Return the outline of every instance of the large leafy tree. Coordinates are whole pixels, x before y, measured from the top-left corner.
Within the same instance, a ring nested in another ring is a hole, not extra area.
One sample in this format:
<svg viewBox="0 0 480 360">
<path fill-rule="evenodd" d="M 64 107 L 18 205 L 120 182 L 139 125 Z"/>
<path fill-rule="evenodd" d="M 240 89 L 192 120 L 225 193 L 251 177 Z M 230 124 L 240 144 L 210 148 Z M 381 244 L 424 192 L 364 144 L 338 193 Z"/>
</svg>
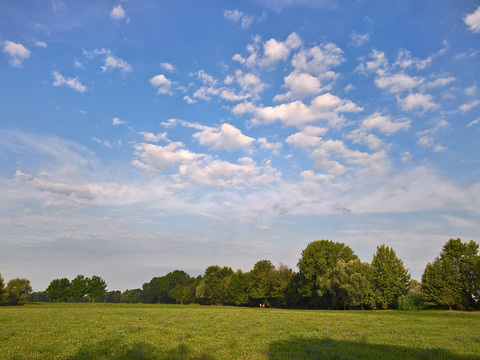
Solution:
<svg viewBox="0 0 480 360">
<path fill-rule="evenodd" d="M 404 266 L 402 261 L 397 257 L 395 251 L 391 248 L 383 244 L 377 247 L 377 251 L 373 258 L 371 265 L 373 269 L 373 285 L 375 293 L 376 302 L 378 306 L 384 309 L 395 308 L 397 304 L 397 300 L 400 295 L 407 295 L 410 283 L 410 275 L 408 271 Z"/>
<path fill-rule="evenodd" d="M 2 277 L 0 273 L 0 305 L 3 304 L 6 300 L 5 286 L 3 277 Z"/>
<path fill-rule="evenodd" d="M 32 291 L 31 285 L 29 280 L 22 278 L 16 278 L 9 281 L 6 287 L 7 301 L 9 305 L 16 305 L 23 302 L 27 301 L 29 295 Z"/>
<path fill-rule="evenodd" d="M 46 290 L 47 292 L 47 297 L 52 300 L 58 302 L 63 301 L 68 299 L 71 293 L 70 288 L 71 282 L 66 278 L 62 278 L 60 279 L 56 279 L 52 280 Z"/>
<path fill-rule="evenodd" d="M 310 306 L 330 307 L 332 300 L 327 292 L 324 291 L 324 278 L 326 274 L 336 266 L 339 259 L 348 262 L 358 258 L 350 247 L 342 243 L 335 242 L 328 240 L 318 240 L 308 244 L 306 248 L 302 251 L 302 256 L 297 265 L 299 269 L 299 273 L 301 278 L 299 282 L 299 291 L 302 296 L 309 298 Z"/>
<path fill-rule="evenodd" d="M 229 291 L 232 304 L 239 306 L 248 304 L 249 300 L 250 279 L 247 273 L 242 272 L 241 270 L 237 270 L 232 276 L 230 282 Z"/>
<path fill-rule="evenodd" d="M 106 294 L 106 290 L 107 284 L 101 277 L 94 275 L 90 278 L 87 278 L 87 294 L 88 296 L 93 302 L 98 298 L 105 294 Z"/>
<path fill-rule="evenodd" d="M 248 273 L 249 281 L 249 295 L 252 301 L 256 303 L 260 303 L 270 305 L 272 300 L 274 296 L 274 286 L 276 271 L 275 266 L 268 260 L 260 260 L 255 264 L 253 269 Z"/>
<path fill-rule="evenodd" d="M 73 299 L 73 300 L 78 302 L 82 300 L 84 298 L 88 291 L 87 287 L 88 283 L 88 278 L 82 275 L 77 275 L 71 282 L 70 287 L 71 295 Z"/>
<path fill-rule="evenodd" d="M 444 245 L 440 254 L 433 262 L 428 264 L 422 277 L 422 296 L 426 305 L 437 306 L 448 306 L 449 308 L 466 309 L 478 307 L 480 298 L 479 300 L 478 266 L 480 259 L 478 253 L 478 244 L 473 241 L 467 243 L 463 243 L 460 238 L 455 239 L 451 239 Z"/>
<path fill-rule="evenodd" d="M 203 296 L 208 304 L 221 305 L 231 303 L 231 299 L 229 291 L 230 289 L 230 284 L 234 274 L 233 270 L 229 267 L 221 267 L 215 265 L 207 267 L 203 280 L 204 285 L 203 290 Z"/>
</svg>

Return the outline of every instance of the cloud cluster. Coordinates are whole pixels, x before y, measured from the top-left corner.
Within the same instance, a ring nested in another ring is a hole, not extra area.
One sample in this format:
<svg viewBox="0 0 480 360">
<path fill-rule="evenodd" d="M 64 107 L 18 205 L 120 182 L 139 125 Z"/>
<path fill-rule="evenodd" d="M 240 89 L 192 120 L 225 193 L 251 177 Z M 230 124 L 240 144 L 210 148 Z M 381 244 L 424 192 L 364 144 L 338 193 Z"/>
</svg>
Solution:
<svg viewBox="0 0 480 360">
<path fill-rule="evenodd" d="M 15 67 L 20 68 L 24 60 L 28 59 L 30 57 L 31 53 L 26 47 L 19 43 L 12 42 L 12 41 L 7 40 L 3 42 L 3 52 L 9 55 L 11 58 L 9 61 L 11 65 Z"/>
</svg>

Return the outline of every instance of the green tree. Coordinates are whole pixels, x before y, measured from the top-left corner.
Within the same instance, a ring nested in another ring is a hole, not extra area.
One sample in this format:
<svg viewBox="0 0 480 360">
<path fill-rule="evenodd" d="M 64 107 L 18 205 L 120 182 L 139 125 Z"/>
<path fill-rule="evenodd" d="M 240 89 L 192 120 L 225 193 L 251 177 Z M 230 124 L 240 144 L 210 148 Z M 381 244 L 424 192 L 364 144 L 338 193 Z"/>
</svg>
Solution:
<svg viewBox="0 0 480 360">
<path fill-rule="evenodd" d="M 422 296 L 426 304 L 432 306 L 448 306 L 449 309 L 472 309 L 478 307 L 479 303 L 479 289 L 477 281 L 477 265 L 480 260 L 478 253 L 478 244 L 473 241 L 467 243 L 463 243 L 460 238 L 448 240 L 443 247 L 439 256 L 434 260 L 432 264 L 428 264 L 422 277 Z"/>
<path fill-rule="evenodd" d="M 255 264 L 253 269 L 248 273 L 249 283 L 249 290 L 248 292 L 251 299 L 257 305 L 260 303 L 270 306 L 274 295 L 274 286 L 276 271 L 275 266 L 268 260 L 260 260 Z"/>
<path fill-rule="evenodd" d="M 74 301 L 78 302 L 82 300 L 88 292 L 87 287 L 88 283 L 87 278 L 86 278 L 82 275 L 77 275 L 71 282 L 70 287 L 71 295 Z"/>
<path fill-rule="evenodd" d="M 410 275 L 404 266 L 402 261 L 397 257 L 395 251 L 391 248 L 383 244 L 377 247 L 377 251 L 372 260 L 373 274 L 373 285 L 375 293 L 376 302 L 378 306 L 384 309 L 393 308 L 397 307 L 397 300 L 399 296 L 407 294 L 410 283 Z"/>
<path fill-rule="evenodd" d="M 127 289 L 122 293 L 121 300 L 122 303 L 140 303 L 141 301 L 141 297 L 142 289 L 135 289 L 129 290 Z"/>
<path fill-rule="evenodd" d="M 29 295 L 32 291 L 29 280 L 22 278 L 16 278 L 9 281 L 6 287 L 7 301 L 9 305 L 16 305 L 24 302 L 28 300 Z"/>
<path fill-rule="evenodd" d="M 233 270 L 229 267 L 220 267 L 216 265 L 207 267 L 203 278 L 204 286 L 203 292 L 203 296 L 209 304 L 222 305 L 231 303 L 231 299 L 229 291 L 230 289 L 230 283 L 234 274 Z"/>
<path fill-rule="evenodd" d="M 249 278 L 248 273 L 244 273 L 239 269 L 232 275 L 230 283 L 229 291 L 232 304 L 239 306 L 243 305 L 247 305 L 249 301 L 249 289 L 250 287 L 249 282 Z"/>
<path fill-rule="evenodd" d="M 275 278 L 273 284 L 273 306 L 280 307 L 285 307 L 288 305 L 287 294 L 288 289 L 292 280 L 294 276 L 294 271 L 284 264 L 280 263 L 275 272 Z"/>
<path fill-rule="evenodd" d="M 61 279 L 56 279 L 52 280 L 46 290 L 48 298 L 54 301 L 60 302 L 68 299 L 70 295 L 70 282 L 66 277 Z"/>
<path fill-rule="evenodd" d="M 6 301 L 6 296 L 4 280 L 0 273 L 0 305 L 4 304 Z"/>
<path fill-rule="evenodd" d="M 101 277 L 94 275 L 90 278 L 86 278 L 87 284 L 87 294 L 90 300 L 94 302 L 98 298 L 105 294 L 106 294 L 106 290 L 107 284 Z"/>
<path fill-rule="evenodd" d="M 339 243 L 328 240 L 318 240 L 308 244 L 308 246 L 302 252 L 302 256 L 297 265 L 299 269 L 299 273 L 302 278 L 299 283 L 299 291 L 302 296 L 309 298 L 310 306 L 327 308 L 330 307 L 332 300 L 327 292 L 324 291 L 324 278 L 328 271 L 332 270 L 340 259 L 346 262 L 353 260 L 358 259 L 351 248 L 342 243 Z"/>
</svg>

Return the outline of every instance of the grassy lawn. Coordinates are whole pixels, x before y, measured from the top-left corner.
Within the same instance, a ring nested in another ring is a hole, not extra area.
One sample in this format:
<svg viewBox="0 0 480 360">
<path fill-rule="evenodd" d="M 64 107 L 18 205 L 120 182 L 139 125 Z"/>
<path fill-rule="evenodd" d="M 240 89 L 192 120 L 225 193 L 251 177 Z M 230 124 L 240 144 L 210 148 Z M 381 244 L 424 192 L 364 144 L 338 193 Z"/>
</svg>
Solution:
<svg viewBox="0 0 480 360">
<path fill-rule="evenodd" d="M 105 304 L 42 304 L 16 307 L 0 307 L 0 359 L 243 359 L 480 359 L 480 313 L 433 311 L 404 312 L 393 311 L 312 311 L 199 306 Z"/>
</svg>

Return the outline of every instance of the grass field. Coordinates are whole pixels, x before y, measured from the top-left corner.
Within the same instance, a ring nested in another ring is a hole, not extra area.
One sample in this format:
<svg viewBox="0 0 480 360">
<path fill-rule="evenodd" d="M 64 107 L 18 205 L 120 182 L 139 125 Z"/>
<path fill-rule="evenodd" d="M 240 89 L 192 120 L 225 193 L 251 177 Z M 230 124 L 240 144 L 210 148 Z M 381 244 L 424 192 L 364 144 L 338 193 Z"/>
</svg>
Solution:
<svg viewBox="0 0 480 360">
<path fill-rule="evenodd" d="M 480 359 L 480 313 L 433 311 L 402 312 L 398 311 L 313 311 L 199 306 L 106 304 L 90 304 L 44 304 L 13 307 L 0 307 L 0 359 L 190 359 L 194 360 L 209 359 Z"/>
</svg>

